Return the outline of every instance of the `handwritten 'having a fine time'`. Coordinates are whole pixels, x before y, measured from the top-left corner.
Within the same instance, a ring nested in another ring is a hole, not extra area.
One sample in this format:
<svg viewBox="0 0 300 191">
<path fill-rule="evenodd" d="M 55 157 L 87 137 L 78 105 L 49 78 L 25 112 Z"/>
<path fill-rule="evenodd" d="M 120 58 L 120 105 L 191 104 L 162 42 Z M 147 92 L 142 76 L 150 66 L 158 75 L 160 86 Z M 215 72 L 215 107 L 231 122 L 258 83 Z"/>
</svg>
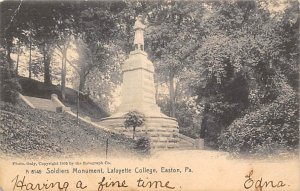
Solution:
<svg viewBox="0 0 300 191">
<path fill-rule="evenodd" d="M 70 184 L 68 181 L 62 182 L 56 181 L 58 182 L 50 182 L 47 180 L 43 183 L 37 183 L 27 182 L 26 180 L 26 176 L 21 177 L 18 175 L 11 181 L 13 184 L 13 191 L 22 190 L 47 190 L 58 189 L 62 191 L 66 191 L 70 188 Z M 159 190 L 163 188 L 166 189 L 175 189 L 175 187 L 171 185 L 170 181 L 163 181 L 157 180 L 153 181 L 149 180 L 145 180 L 141 178 L 140 178 L 136 181 L 137 183 L 137 187 L 142 188 L 148 188 L 157 189 Z M 107 180 L 106 176 L 102 178 L 98 183 L 98 187 L 97 191 L 105 191 L 105 188 L 125 188 L 129 186 L 125 180 Z M 80 180 L 76 182 L 75 188 L 78 190 L 84 190 L 89 186 L 83 183 L 83 181 Z"/>
</svg>

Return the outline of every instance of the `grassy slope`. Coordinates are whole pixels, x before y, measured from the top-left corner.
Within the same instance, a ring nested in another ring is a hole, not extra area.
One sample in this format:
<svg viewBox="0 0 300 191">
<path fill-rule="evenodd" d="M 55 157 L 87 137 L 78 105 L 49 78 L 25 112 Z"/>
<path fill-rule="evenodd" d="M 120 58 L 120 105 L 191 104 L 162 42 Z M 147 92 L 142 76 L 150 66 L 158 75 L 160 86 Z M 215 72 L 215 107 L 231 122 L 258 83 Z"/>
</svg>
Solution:
<svg viewBox="0 0 300 191">
<path fill-rule="evenodd" d="M 24 95 L 36 97 L 49 99 L 51 98 L 51 94 L 57 94 L 60 100 L 62 100 L 61 97 L 61 93 L 60 86 L 53 85 L 49 86 L 45 86 L 43 82 L 41 82 L 31 79 L 19 76 L 19 83 L 21 84 L 22 88 L 22 89 L 21 93 Z M 97 121 L 102 118 L 108 116 L 108 114 L 105 110 L 100 107 L 91 99 L 80 95 L 80 101 L 79 114 L 82 116 L 88 116 L 93 119 Z M 77 105 L 77 91 L 70 88 L 66 88 L 66 99 L 62 101 L 66 106 L 71 108 L 72 111 L 76 113 Z"/>
<path fill-rule="evenodd" d="M 72 155 L 98 155 L 105 157 L 106 144 L 106 140 L 109 139 L 108 156 L 121 156 L 132 155 L 136 153 L 134 149 L 135 145 L 134 141 L 123 136 L 111 133 L 82 122 L 77 123 L 76 118 L 67 114 L 62 114 L 50 112 L 28 108 L 27 106 L 21 104 L 14 106 L 4 102 L 0 102 L 0 152 L 10 155 L 33 156 L 57 156 Z"/>
</svg>

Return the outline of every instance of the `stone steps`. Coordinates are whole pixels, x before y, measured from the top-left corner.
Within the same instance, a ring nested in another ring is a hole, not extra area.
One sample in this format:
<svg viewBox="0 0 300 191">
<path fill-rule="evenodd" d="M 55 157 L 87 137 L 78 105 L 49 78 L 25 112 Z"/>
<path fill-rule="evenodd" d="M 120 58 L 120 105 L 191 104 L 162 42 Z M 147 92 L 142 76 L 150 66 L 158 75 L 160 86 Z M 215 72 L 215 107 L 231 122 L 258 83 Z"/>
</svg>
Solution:
<svg viewBox="0 0 300 191">
<path fill-rule="evenodd" d="M 49 99 L 37 98 L 38 97 L 23 96 L 37 109 L 39 109 L 49 111 L 56 112 L 57 107 L 61 107 L 61 106 Z"/>
</svg>

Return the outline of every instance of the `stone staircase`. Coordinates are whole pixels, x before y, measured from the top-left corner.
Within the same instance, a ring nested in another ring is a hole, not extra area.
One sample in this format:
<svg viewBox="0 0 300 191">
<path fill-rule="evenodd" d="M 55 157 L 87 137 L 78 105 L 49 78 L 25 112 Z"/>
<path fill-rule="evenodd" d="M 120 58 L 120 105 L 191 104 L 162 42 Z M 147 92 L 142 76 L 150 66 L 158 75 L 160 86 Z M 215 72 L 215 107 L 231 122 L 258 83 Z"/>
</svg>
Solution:
<svg viewBox="0 0 300 191">
<path fill-rule="evenodd" d="M 33 106 L 34 108 L 48 111 L 56 112 L 57 108 L 57 107 L 61 107 L 61 106 L 49 99 L 45 99 L 34 97 L 24 96 Z"/>
<path fill-rule="evenodd" d="M 60 112 L 67 111 L 71 110 L 69 108 L 64 106 L 59 100 L 57 96 L 58 95 L 53 94 L 51 95 L 51 99 L 47 99 L 34 97 L 28 96 L 24 96 L 21 94 L 19 94 L 19 97 L 28 105 L 32 108 L 44 110 L 54 112 Z"/>
<path fill-rule="evenodd" d="M 58 99 L 57 95 L 53 94 L 51 95 L 51 99 L 46 99 L 34 97 L 26 96 L 19 94 L 19 97 L 29 106 L 34 109 L 39 109 L 54 112 L 64 112 L 69 114 L 75 117 L 77 117 L 77 115 L 71 111 L 69 107 L 67 107 Z M 79 115 L 78 119 L 94 126 L 97 128 L 100 128 L 106 131 L 114 133 L 119 133 L 115 131 L 106 127 L 102 126 L 91 121 L 92 120 L 88 117 L 80 117 Z"/>
</svg>

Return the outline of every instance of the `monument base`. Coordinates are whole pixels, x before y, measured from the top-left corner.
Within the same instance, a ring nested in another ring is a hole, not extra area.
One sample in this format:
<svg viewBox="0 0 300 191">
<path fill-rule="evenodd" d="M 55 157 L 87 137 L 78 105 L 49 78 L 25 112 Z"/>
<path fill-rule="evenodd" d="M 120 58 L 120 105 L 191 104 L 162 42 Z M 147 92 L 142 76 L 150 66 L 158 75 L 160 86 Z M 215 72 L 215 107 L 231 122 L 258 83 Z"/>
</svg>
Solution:
<svg viewBox="0 0 300 191">
<path fill-rule="evenodd" d="M 178 148 L 178 143 L 179 137 L 178 139 L 179 130 L 177 121 L 173 118 L 168 117 L 162 114 L 163 115 L 149 116 L 145 116 L 145 124 L 141 127 L 136 127 L 136 139 L 143 137 L 149 137 L 152 150 L 153 149 L 161 149 Z M 125 129 L 124 124 L 125 118 L 120 115 L 113 115 L 113 116 L 105 118 L 101 120 L 100 125 L 102 125 L 117 131 L 126 135 L 132 137 L 133 132 L 132 128 Z"/>
</svg>

